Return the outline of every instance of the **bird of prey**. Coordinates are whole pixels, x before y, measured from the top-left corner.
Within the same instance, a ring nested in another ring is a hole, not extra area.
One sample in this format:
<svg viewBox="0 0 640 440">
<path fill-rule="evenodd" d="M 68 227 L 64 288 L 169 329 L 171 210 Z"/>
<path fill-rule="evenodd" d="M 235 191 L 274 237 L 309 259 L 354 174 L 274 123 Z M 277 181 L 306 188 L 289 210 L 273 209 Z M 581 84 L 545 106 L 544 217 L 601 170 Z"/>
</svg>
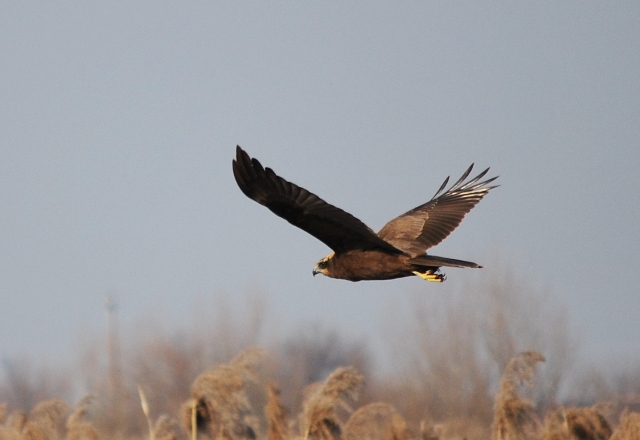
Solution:
<svg viewBox="0 0 640 440">
<path fill-rule="evenodd" d="M 487 186 L 499 176 L 478 183 L 488 171 L 489 167 L 477 176 L 465 182 L 473 167 L 469 167 L 458 181 L 445 191 L 449 176 L 444 182 L 431 200 L 403 214 L 387 223 L 377 234 L 356 217 L 326 202 L 316 195 L 277 175 L 272 169 L 263 167 L 257 159 L 251 157 L 237 145 L 236 159 L 232 161 L 233 171 L 237 184 L 247 197 L 265 206 L 277 215 L 320 240 L 332 249 L 332 253 L 318 262 L 313 270 L 313 275 L 322 274 L 329 277 L 353 281 L 394 279 L 414 275 L 431 282 L 443 282 L 447 277 L 439 271 L 439 267 L 482 268 L 477 263 L 431 255 L 425 251 L 440 243 L 459 225 L 464 217 L 494 186 Z"/>
</svg>

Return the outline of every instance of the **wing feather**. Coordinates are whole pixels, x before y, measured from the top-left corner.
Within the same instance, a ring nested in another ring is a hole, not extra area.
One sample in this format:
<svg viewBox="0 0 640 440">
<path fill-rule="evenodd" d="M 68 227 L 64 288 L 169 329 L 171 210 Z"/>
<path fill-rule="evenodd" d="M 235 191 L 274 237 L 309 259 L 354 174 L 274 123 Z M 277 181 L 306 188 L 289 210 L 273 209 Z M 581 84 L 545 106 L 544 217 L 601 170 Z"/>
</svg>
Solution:
<svg viewBox="0 0 640 440">
<path fill-rule="evenodd" d="M 473 169 L 473 163 L 454 184 L 447 190 L 443 192 L 449 179 L 447 178 L 430 201 L 411 210 L 387 223 L 378 234 L 381 238 L 413 256 L 421 255 L 428 249 L 436 245 L 446 238 L 461 222 L 465 215 L 492 189 L 497 186 L 487 186 L 499 176 L 497 176 L 478 183 L 488 172 L 488 168 L 472 179 L 466 182 L 465 181 Z"/>
<path fill-rule="evenodd" d="M 372 230 L 354 216 L 326 202 L 314 194 L 278 176 L 272 169 L 263 167 L 257 159 L 250 158 L 247 153 L 238 146 L 236 150 L 236 158 L 233 162 L 233 171 L 237 184 L 246 196 L 263 205 L 279 216 L 323 242 L 337 253 L 349 250 L 367 250 L 376 249 L 394 253 L 403 253 L 382 239 Z"/>
</svg>

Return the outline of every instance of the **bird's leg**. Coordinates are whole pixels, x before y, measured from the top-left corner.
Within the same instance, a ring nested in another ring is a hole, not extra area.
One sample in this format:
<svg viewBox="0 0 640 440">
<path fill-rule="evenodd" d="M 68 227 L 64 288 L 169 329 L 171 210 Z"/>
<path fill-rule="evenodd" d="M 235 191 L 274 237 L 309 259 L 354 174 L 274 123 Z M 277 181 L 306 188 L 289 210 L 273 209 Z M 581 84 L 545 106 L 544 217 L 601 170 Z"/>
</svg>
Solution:
<svg viewBox="0 0 640 440">
<path fill-rule="evenodd" d="M 425 280 L 433 282 L 443 282 L 447 279 L 445 274 L 437 273 L 438 269 L 434 270 L 427 270 L 426 272 L 422 273 L 417 271 L 413 271 L 413 275 L 414 274 Z"/>
</svg>

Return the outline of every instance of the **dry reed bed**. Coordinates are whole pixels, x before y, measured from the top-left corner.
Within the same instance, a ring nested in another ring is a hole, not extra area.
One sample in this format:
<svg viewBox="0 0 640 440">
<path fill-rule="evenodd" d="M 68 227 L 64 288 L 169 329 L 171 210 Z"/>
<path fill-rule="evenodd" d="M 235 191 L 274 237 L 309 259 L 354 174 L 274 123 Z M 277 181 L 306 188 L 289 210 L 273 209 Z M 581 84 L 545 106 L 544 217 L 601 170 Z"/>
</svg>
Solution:
<svg viewBox="0 0 640 440">
<path fill-rule="evenodd" d="M 148 435 L 128 436 L 120 432 L 102 432 L 93 424 L 92 416 L 95 399 L 90 396 L 84 397 L 73 407 L 58 399 L 42 401 L 27 414 L 20 412 L 8 413 L 6 405 L 0 405 L 0 440 L 26 440 L 137 439 L 148 438 L 152 440 L 203 439 L 257 439 L 280 440 L 289 439 L 400 440 L 404 439 L 437 440 L 452 440 L 492 438 L 496 440 L 583 440 L 640 440 L 640 413 L 623 411 L 614 430 L 609 420 L 606 406 L 582 408 L 554 408 L 541 417 L 532 401 L 522 396 L 523 388 L 532 388 L 536 365 L 545 360 L 541 354 L 533 351 L 523 352 L 511 359 L 504 370 L 494 408 L 494 419 L 491 427 L 470 426 L 463 420 L 453 419 L 440 423 L 422 422 L 419 428 L 411 429 L 401 414 L 391 404 L 380 402 L 367 404 L 354 411 L 351 405 L 356 401 L 364 378 L 354 367 L 338 367 L 322 382 L 309 385 L 304 391 L 302 411 L 297 416 L 289 414 L 280 400 L 277 386 L 269 381 L 262 389 L 266 403 L 263 408 L 255 408 L 248 394 L 249 385 L 259 386 L 257 371 L 264 352 L 250 347 L 241 352 L 227 364 L 221 364 L 200 374 L 191 385 L 190 395 L 177 418 L 163 414 L 154 421 L 143 389 L 139 387 L 140 405 L 148 424 Z"/>
</svg>

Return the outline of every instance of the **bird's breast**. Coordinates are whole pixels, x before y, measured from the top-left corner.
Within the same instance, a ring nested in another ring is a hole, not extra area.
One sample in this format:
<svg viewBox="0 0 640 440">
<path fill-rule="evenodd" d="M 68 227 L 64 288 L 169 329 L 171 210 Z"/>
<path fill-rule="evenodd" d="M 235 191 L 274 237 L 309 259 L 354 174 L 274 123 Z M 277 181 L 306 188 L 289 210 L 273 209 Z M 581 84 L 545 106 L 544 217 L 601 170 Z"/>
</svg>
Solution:
<svg viewBox="0 0 640 440">
<path fill-rule="evenodd" d="M 351 251 L 344 253 L 335 255 L 331 260 L 331 267 L 330 276 L 337 278 L 354 281 L 367 280 L 377 280 L 392 279 L 411 275 L 410 266 L 407 262 L 409 258 L 407 255 L 399 254 L 394 255 L 379 251 Z"/>
</svg>

